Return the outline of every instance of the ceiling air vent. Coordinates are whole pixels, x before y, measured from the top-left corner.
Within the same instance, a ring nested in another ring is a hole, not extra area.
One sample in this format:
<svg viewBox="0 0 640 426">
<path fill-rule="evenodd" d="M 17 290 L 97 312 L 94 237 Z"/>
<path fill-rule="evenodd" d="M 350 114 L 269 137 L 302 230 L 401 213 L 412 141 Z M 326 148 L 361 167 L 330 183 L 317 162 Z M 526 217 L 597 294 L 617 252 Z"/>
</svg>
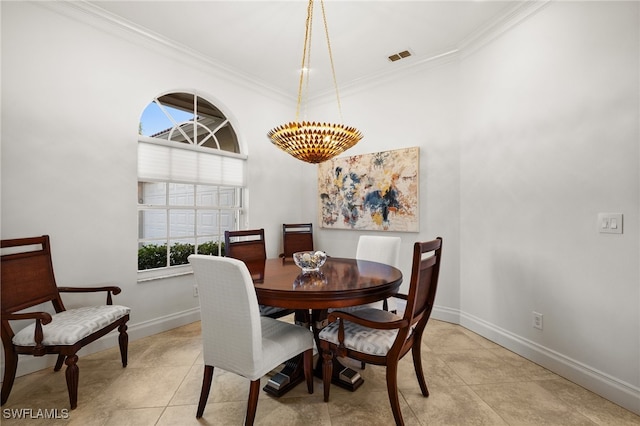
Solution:
<svg viewBox="0 0 640 426">
<path fill-rule="evenodd" d="M 399 61 L 397 60 L 403 59 L 407 57 L 411 56 L 411 55 L 410 51 L 406 50 L 392 55 L 387 58 L 392 62 Z"/>
</svg>

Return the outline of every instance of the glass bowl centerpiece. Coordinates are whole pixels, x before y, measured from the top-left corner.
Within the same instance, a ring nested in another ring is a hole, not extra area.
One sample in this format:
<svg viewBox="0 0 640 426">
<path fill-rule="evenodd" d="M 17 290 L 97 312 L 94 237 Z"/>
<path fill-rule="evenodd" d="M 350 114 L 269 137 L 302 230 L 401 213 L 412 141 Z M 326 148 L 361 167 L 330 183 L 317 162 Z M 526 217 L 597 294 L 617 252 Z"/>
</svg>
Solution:
<svg viewBox="0 0 640 426">
<path fill-rule="evenodd" d="M 296 252 L 293 254 L 293 258 L 296 265 L 301 268 L 303 273 L 314 272 L 319 270 L 321 266 L 325 263 L 327 256 L 325 252 L 319 251 L 305 251 L 301 252 Z"/>
<path fill-rule="evenodd" d="M 310 288 L 322 286 L 326 285 L 328 281 L 325 275 L 320 271 L 313 271 L 311 272 L 303 272 L 298 275 L 294 281 L 293 286 L 294 289 L 299 288 Z"/>
</svg>

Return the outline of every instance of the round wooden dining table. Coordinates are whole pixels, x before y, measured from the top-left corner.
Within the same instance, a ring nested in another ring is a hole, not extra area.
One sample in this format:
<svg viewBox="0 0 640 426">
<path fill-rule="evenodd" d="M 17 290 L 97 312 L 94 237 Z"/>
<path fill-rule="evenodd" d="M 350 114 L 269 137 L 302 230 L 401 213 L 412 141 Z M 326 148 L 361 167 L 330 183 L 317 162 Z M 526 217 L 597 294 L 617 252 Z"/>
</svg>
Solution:
<svg viewBox="0 0 640 426">
<path fill-rule="evenodd" d="M 327 324 L 327 313 L 329 309 L 337 309 L 380 301 L 396 294 L 402 282 L 402 271 L 392 266 L 380 263 L 356 259 L 328 257 L 324 265 L 316 272 L 304 272 L 290 259 L 269 259 L 255 263 L 245 262 L 254 279 L 254 284 L 259 304 L 287 308 L 295 310 L 295 322 L 301 325 L 311 327 L 318 343 L 318 331 Z M 278 397 L 285 393 L 304 379 L 299 356 L 289 361 L 277 377 L 272 378 L 263 390 Z M 331 382 L 353 391 L 364 382 L 357 373 L 339 368 L 334 368 L 336 375 Z M 321 376 L 322 357 L 319 356 L 315 374 Z"/>
</svg>

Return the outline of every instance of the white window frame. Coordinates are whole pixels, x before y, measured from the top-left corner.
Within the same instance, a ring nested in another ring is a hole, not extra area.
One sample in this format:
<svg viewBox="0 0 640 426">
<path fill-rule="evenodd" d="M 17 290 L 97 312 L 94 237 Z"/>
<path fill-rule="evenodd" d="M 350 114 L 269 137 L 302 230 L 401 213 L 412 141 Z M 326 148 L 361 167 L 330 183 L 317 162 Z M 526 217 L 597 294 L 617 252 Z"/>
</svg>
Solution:
<svg viewBox="0 0 640 426">
<path fill-rule="evenodd" d="M 222 254 L 220 243 L 224 243 L 224 229 L 229 229 L 218 219 L 226 213 L 233 223 L 232 229 L 238 229 L 244 213 L 243 202 L 244 188 L 215 185 L 206 185 L 223 189 L 231 189 L 235 191 L 234 197 L 237 201 L 234 206 L 225 206 L 220 201 L 220 191 L 218 191 L 218 198 L 213 205 L 198 205 L 198 184 L 186 184 L 194 185 L 193 202 L 188 204 L 170 204 L 171 194 L 170 185 L 176 182 L 156 181 L 160 183 L 165 183 L 164 193 L 164 204 L 150 204 L 138 203 L 138 212 L 156 210 L 165 212 L 166 222 L 166 235 L 162 238 L 138 238 L 138 247 L 142 243 L 155 243 L 165 246 L 167 251 L 167 263 L 170 263 L 171 246 L 178 240 L 186 240 L 193 241 L 195 252 L 197 253 L 198 245 L 202 243 L 202 239 L 217 241 L 219 250 L 218 255 Z M 158 268 L 142 270 L 138 270 L 138 282 L 148 281 L 163 278 L 188 274 L 192 272 L 190 265 L 184 264 L 182 265 L 169 265 Z M 193 229 L 193 235 L 179 236 L 172 232 L 171 213 L 180 210 L 192 212 L 194 223 L 187 226 Z M 204 234 L 198 233 L 200 212 L 214 212 L 218 215 L 217 228 L 214 232 Z M 138 183 L 144 183 L 151 182 L 147 180 Z"/>
<path fill-rule="evenodd" d="M 197 145 L 189 138 L 189 143 L 179 142 L 139 135 L 138 140 L 138 183 L 151 182 L 166 183 L 166 198 L 165 205 L 155 205 L 143 204 L 138 199 L 138 212 L 149 210 L 165 210 L 167 218 L 166 236 L 161 240 L 153 239 L 167 246 L 167 263 L 169 263 L 170 245 L 177 240 L 194 240 L 196 252 L 198 244 L 203 235 L 198 235 L 197 219 L 199 210 L 231 212 L 234 222 L 234 229 L 239 229 L 245 215 L 244 209 L 246 193 L 246 155 L 201 146 L 203 141 Z M 220 205 L 219 198 L 216 206 L 198 206 L 195 196 L 192 205 L 169 205 L 169 186 L 172 184 L 203 185 L 224 188 L 236 188 L 236 204 L 232 207 Z M 172 210 L 188 210 L 194 213 L 193 235 L 179 237 L 171 234 L 170 214 Z M 185 264 L 138 271 L 138 282 L 142 282 L 192 273 L 191 265 Z M 218 240 L 224 243 L 224 238 L 220 238 L 222 224 L 218 221 Z M 138 248 L 141 243 L 152 241 L 138 235 Z M 200 97 L 196 93 L 193 97 Z M 226 118 L 224 124 L 229 123 Z"/>
</svg>

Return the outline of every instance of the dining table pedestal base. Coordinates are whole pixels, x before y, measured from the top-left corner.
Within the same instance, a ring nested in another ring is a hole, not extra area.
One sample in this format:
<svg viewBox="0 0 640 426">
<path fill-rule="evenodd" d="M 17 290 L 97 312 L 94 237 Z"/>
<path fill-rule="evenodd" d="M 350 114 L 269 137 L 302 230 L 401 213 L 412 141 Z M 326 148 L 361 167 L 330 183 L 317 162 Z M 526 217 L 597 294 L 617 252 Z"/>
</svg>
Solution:
<svg viewBox="0 0 640 426">
<path fill-rule="evenodd" d="M 303 355 L 299 355 L 287 361 L 281 371 L 271 377 L 263 389 L 266 392 L 274 396 L 279 397 L 285 394 L 297 385 L 305 380 L 303 365 Z"/>
<path fill-rule="evenodd" d="M 301 354 L 287 361 L 281 371 L 273 375 L 262 390 L 276 397 L 280 397 L 305 380 Z M 350 391 L 354 391 L 360 387 L 364 382 L 364 380 L 357 371 L 343 365 L 335 359 L 332 377 L 332 384 L 339 386 Z M 322 380 L 323 377 L 323 368 L 321 358 L 319 355 L 314 375 Z"/>
<path fill-rule="evenodd" d="M 364 380 L 357 371 L 343 365 L 338 360 L 334 360 L 334 365 L 331 383 L 352 392 L 359 388 L 364 382 Z M 321 379 L 323 378 L 322 363 L 320 359 L 315 370 L 315 376 Z"/>
<path fill-rule="evenodd" d="M 272 376 L 263 390 L 272 395 L 278 397 L 282 396 L 298 384 L 305 380 L 303 365 L 303 355 L 297 355 L 286 362 L 281 371 Z M 354 392 L 365 382 L 357 371 L 342 364 L 339 359 L 333 359 L 334 366 L 332 376 L 332 384 Z M 310 313 L 309 310 L 296 310 L 294 321 L 297 325 L 313 330 L 316 341 L 316 346 L 319 347 L 318 333 L 326 324 L 327 310 L 314 310 Z M 323 380 L 323 362 L 321 354 L 318 352 L 314 371 L 314 375 Z"/>
</svg>

